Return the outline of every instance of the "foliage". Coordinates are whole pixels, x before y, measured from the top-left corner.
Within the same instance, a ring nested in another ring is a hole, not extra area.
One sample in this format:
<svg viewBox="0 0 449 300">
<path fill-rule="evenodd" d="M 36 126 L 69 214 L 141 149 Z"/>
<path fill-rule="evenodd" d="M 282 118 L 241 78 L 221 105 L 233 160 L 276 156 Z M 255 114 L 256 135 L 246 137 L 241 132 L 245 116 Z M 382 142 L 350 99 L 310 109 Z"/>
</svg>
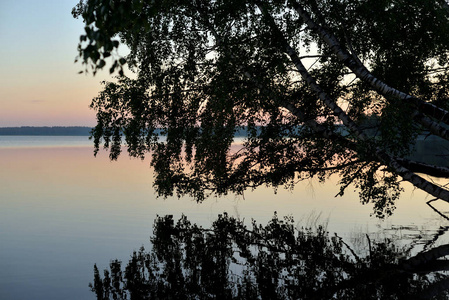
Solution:
<svg viewBox="0 0 449 300">
<path fill-rule="evenodd" d="M 112 58 L 110 72 L 119 71 L 118 81 L 105 83 L 104 89 L 92 102 L 91 106 L 97 113 L 97 125 L 92 133 L 97 152 L 102 141 L 114 160 L 120 155 L 123 138 L 130 156 L 141 157 L 151 155 L 155 173 L 155 187 L 160 196 L 191 195 L 200 201 L 211 194 L 243 193 L 245 189 L 263 185 L 292 188 L 297 181 L 312 177 L 322 180 L 336 172 L 342 176 L 340 195 L 352 183 L 359 189 L 362 203 L 373 202 L 376 214 L 381 217 L 391 213 L 401 189 L 399 185 L 400 177 L 438 198 L 449 201 L 449 191 L 415 174 L 428 169 L 407 160 L 418 134 L 427 133 L 448 139 L 448 84 L 449 8 L 444 0 L 358 0 L 291 0 L 287 1 L 269 0 L 244 1 L 238 0 L 175 0 L 153 1 L 131 0 L 86 0 L 79 3 L 73 10 L 74 17 L 81 16 L 86 24 L 85 33 L 80 37 L 79 56 L 88 71 L 105 68 L 107 59 Z M 235 133 L 244 131 L 246 138 L 239 152 L 230 151 Z M 126 45 L 131 52 L 126 58 L 120 57 L 116 51 L 120 44 Z M 440 176 L 449 176 L 449 168 L 427 167 L 437 169 Z M 126 64 L 133 73 L 130 77 L 124 76 L 122 67 Z"/>
<path fill-rule="evenodd" d="M 219 216 L 210 230 L 190 223 L 184 215 L 175 223 L 173 216 L 158 217 L 155 222 L 151 251 L 147 252 L 143 247 L 132 255 L 123 272 L 121 262 L 117 260 L 111 262 L 110 269 L 104 271 L 104 278 L 100 276 L 98 268 L 94 267 L 94 282 L 91 286 L 92 291 L 96 293 L 98 299 L 420 299 L 446 299 L 448 292 L 432 289 L 447 280 L 447 276 L 440 273 L 423 272 L 415 274 L 413 269 L 405 269 L 400 258 L 404 255 L 403 249 L 398 248 L 390 241 L 374 242 L 365 256 L 359 256 L 338 236 L 330 236 L 321 225 L 315 228 L 295 228 L 293 217 L 287 217 L 280 219 L 275 215 L 265 227 L 253 221 L 250 230 L 241 221 L 225 214 Z"/>
</svg>

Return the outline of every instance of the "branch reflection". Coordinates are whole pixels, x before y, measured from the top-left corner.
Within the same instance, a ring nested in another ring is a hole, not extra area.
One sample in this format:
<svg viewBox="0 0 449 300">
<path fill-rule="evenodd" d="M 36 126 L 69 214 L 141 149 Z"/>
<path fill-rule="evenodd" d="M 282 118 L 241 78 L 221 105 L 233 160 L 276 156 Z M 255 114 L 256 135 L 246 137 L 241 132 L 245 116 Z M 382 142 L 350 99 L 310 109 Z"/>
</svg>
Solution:
<svg viewBox="0 0 449 300">
<path fill-rule="evenodd" d="M 152 248 L 149 252 L 143 248 L 133 254 L 123 271 L 121 261 L 114 260 L 101 277 L 98 267 L 94 266 L 94 283 L 89 285 L 99 299 L 448 299 L 449 278 L 447 274 L 449 263 L 444 257 L 449 254 L 449 245 L 440 246 L 411 256 L 405 248 L 398 247 L 390 240 L 372 241 L 367 237 L 369 248 L 364 255 L 359 254 L 337 235 L 330 235 L 323 226 L 297 228 L 292 217 L 278 218 L 276 214 L 265 227 L 254 222 L 248 227 L 243 222 L 224 213 L 218 217 L 209 230 L 191 223 L 184 215 L 176 223 L 172 216 L 159 217 L 155 220 L 152 241 Z"/>
</svg>

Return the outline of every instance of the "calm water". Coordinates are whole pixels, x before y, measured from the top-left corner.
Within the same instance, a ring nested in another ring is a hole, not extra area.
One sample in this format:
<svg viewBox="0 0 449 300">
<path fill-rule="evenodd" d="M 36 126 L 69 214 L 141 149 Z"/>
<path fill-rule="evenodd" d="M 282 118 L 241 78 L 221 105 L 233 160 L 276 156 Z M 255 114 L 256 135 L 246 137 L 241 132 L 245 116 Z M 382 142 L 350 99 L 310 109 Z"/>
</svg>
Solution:
<svg viewBox="0 0 449 300">
<path fill-rule="evenodd" d="M 252 217 L 263 224 L 277 211 L 278 215 L 293 215 L 299 224 L 304 224 L 313 216 L 321 215 L 321 220 L 328 220 L 328 230 L 337 233 L 349 241 L 358 233 L 367 232 L 373 234 L 385 228 L 409 226 L 417 233 L 435 232 L 439 227 L 449 225 L 426 205 L 426 195 L 405 185 L 406 191 L 398 203 L 394 216 L 382 222 L 370 217 L 372 210 L 370 205 L 362 206 L 359 202 L 356 193 L 349 193 L 342 198 L 333 198 L 338 191 L 336 177 L 323 185 L 313 181 L 300 183 L 293 193 L 281 190 L 275 195 L 271 189 L 260 188 L 253 192 L 247 192 L 244 197 L 211 198 L 199 205 L 189 199 L 156 199 L 152 187 L 152 172 L 148 162 L 122 157 L 116 162 L 109 162 L 106 152 L 101 152 L 97 158 L 93 158 L 91 142 L 85 137 L 38 137 L 0 136 L 0 299 L 94 299 L 94 294 L 89 291 L 88 284 L 93 278 L 93 266 L 96 262 L 101 270 L 108 265 L 110 259 L 118 258 L 126 261 L 134 249 L 148 244 L 154 218 L 158 215 L 173 214 L 177 219 L 183 212 L 192 221 L 207 227 L 223 211 L 249 221 Z M 403 238 L 408 233 L 404 230 L 389 231 Z M 436 204 L 443 210 L 449 211 L 444 204 Z"/>
</svg>

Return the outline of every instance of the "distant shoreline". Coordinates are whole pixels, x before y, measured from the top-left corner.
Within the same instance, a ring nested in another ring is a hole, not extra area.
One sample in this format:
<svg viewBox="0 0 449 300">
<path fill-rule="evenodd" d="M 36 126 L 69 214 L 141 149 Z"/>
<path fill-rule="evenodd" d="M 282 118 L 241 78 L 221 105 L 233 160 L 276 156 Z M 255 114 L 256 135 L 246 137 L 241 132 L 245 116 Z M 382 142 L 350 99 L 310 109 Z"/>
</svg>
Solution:
<svg viewBox="0 0 449 300">
<path fill-rule="evenodd" d="M 38 127 L 30 126 L 23 126 L 19 127 L 0 127 L 0 136 L 89 136 L 92 129 L 92 127 L 80 126 L 42 126 Z"/>
</svg>

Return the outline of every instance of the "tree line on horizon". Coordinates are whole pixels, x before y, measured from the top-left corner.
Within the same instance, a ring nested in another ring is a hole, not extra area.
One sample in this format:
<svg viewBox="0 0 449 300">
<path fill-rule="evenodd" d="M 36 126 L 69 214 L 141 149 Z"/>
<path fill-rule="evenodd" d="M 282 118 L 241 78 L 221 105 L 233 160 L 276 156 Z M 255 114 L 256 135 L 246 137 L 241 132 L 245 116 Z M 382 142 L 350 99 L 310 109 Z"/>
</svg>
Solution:
<svg viewBox="0 0 449 300">
<path fill-rule="evenodd" d="M 35 126 L 22 126 L 20 127 L 0 127 L 0 135 L 19 135 L 42 136 L 91 136 L 92 127 L 82 126 Z"/>
</svg>

